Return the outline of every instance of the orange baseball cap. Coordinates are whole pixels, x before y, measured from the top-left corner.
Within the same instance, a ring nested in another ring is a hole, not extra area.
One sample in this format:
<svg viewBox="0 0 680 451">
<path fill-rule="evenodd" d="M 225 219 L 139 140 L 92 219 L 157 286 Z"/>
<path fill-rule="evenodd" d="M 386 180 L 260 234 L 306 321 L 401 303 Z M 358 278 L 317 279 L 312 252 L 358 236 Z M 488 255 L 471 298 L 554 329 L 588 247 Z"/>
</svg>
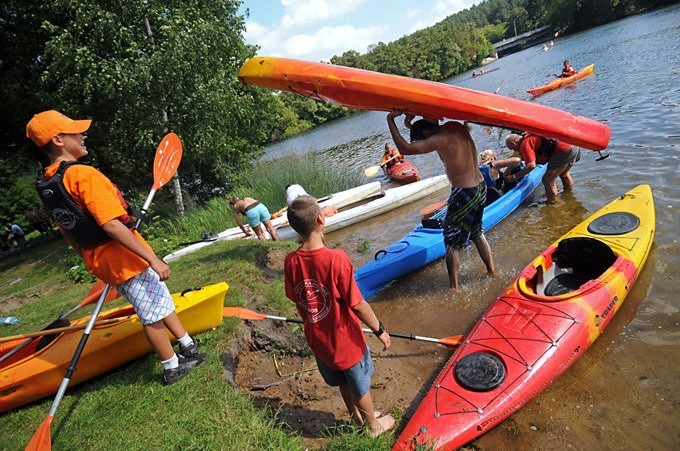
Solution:
<svg viewBox="0 0 680 451">
<path fill-rule="evenodd" d="M 26 136 L 32 140 L 38 147 L 42 147 L 50 141 L 53 136 L 63 133 L 68 134 L 75 134 L 82 133 L 88 130 L 91 124 L 92 120 L 75 120 L 71 119 L 59 112 L 54 110 L 48 110 L 35 115 L 28 123 L 26 127 Z"/>
</svg>

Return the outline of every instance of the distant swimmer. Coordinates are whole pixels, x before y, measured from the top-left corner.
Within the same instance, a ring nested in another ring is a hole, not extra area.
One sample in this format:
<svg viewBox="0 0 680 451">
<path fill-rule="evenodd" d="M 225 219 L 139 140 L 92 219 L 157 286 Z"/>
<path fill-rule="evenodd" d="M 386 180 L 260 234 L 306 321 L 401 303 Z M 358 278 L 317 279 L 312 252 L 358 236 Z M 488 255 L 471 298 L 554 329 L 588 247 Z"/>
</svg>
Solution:
<svg viewBox="0 0 680 451">
<path fill-rule="evenodd" d="M 549 50 L 548 49 L 548 46 L 545 44 L 543 44 L 542 50 L 545 51 Z"/>
</svg>

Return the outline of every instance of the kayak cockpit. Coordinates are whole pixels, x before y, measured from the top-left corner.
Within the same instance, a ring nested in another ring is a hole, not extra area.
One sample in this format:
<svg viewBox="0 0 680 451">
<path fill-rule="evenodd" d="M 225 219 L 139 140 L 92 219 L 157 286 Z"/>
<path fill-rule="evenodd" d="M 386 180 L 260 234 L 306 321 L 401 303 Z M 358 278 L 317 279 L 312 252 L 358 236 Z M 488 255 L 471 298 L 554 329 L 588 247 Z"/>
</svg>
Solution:
<svg viewBox="0 0 680 451">
<path fill-rule="evenodd" d="M 597 279 L 616 263 L 617 256 L 608 245 L 597 239 L 586 237 L 575 237 L 560 241 L 557 247 L 552 247 L 521 274 L 518 282 L 520 290 L 523 294 L 533 298 L 539 297 L 543 300 L 551 300 L 546 298 L 561 297 L 580 290 L 589 282 Z"/>
</svg>

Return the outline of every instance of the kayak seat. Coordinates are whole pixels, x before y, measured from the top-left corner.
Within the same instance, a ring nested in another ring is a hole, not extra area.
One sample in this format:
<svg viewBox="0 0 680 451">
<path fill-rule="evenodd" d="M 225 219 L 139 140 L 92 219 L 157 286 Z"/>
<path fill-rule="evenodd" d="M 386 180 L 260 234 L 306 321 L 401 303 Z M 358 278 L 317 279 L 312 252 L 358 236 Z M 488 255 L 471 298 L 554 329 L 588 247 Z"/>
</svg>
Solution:
<svg viewBox="0 0 680 451">
<path fill-rule="evenodd" d="M 556 275 L 546 286 L 544 290 L 546 296 L 555 296 L 578 290 L 583 284 L 600 276 L 616 262 L 616 255 L 607 244 L 595 239 L 586 237 L 577 237 L 563 240 L 558 244 L 558 248 L 553 255 L 553 262 L 562 270 L 569 268 L 570 272 Z"/>
<path fill-rule="evenodd" d="M 486 197 L 485 206 L 487 206 L 499 199 L 503 194 L 501 190 L 497 188 L 493 187 L 487 186 L 487 190 Z"/>
</svg>

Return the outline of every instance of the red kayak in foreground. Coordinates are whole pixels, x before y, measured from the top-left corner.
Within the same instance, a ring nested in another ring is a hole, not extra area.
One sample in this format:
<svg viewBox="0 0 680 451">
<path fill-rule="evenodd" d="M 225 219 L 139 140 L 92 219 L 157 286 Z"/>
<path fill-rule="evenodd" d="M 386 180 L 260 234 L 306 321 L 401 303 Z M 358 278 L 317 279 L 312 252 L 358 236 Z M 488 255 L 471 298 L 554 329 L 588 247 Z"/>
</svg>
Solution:
<svg viewBox="0 0 680 451">
<path fill-rule="evenodd" d="M 578 359 L 603 331 L 619 309 L 643 267 L 654 239 L 655 215 L 653 196 L 649 185 L 641 185 L 608 204 L 554 243 L 524 269 L 513 283 L 494 301 L 447 363 L 410 419 L 394 446 L 393 450 L 434 449 L 455 449 L 483 434 L 509 417 L 548 387 Z"/>
</svg>

